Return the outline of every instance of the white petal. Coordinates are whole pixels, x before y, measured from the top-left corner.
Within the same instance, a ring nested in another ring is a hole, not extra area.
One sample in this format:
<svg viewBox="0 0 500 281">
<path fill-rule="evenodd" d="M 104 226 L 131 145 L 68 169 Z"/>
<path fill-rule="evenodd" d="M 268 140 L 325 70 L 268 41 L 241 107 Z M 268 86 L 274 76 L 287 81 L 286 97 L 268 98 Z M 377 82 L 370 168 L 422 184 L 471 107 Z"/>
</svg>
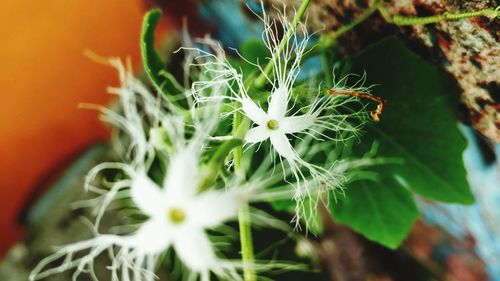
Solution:
<svg viewBox="0 0 500 281">
<path fill-rule="evenodd" d="M 285 117 L 288 106 L 289 91 L 286 87 L 282 86 L 280 86 L 273 92 L 272 92 L 269 104 L 268 113 L 271 118 L 275 119 L 280 120 L 284 117 Z"/>
<path fill-rule="evenodd" d="M 270 132 L 268 128 L 265 127 L 267 126 L 257 126 L 255 127 L 250 129 L 245 136 L 245 142 L 250 143 L 254 143 L 261 142 L 265 140 L 270 137 Z"/>
<path fill-rule="evenodd" d="M 192 149 L 186 148 L 173 155 L 169 164 L 164 184 L 165 196 L 169 199 L 175 200 L 178 198 L 184 198 L 193 196 L 197 191 L 199 181 L 198 168 L 198 156 Z"/>
<path fill-rule="evenodd" d="M 244 96 L 241 100 L 242 110 L 243 110 L 245 115 L 255 123 L 259 125 L 265 125 L 265 124 L 268 120 L 269 119 L 266 113 L 252 100 L 248 97 Z"/>
<path fill-rule="evenodd" d="M 139 173 L 133 180 L 131 186 L 130 195 L 132 199 L 139 209 L 149 216 L 153 216 L 158 214 L 162 209 L 163 201 L 162 192 L 158 186 L 145 174 Z"/>
<path fill-rule="evenodd" d="M 171 245 L 172 241 L 172 229 L 169 229 L 166 219 L 158 218 L 150 219 L 143 224 L 133 236 L 131 236 L 131 243 L 133 247 L 146 254 L 156 254 L 160 253 L 164 251 Z"/>
<path fill-rule="evenodd" d="M 295 116 L 286 117 L 280 121 L 280 129 L 286 134 L 296 133 L 301 132 L 311 127 L 314 123 L 316 119 L 315 115 L 309 114 L 303 114 L 305 115 Z"/>
<path fill-rule="evenodd" d="M 244 196 L 242 192 L 232 190 L 234 191 L 208 191 L 201 194 L 197 197 L 192 207 L 193 208 L 191 213 L 193 217 L 193 223 L 201 226 L 205 228 L 211 228 L 219 225 L 230 219 L 237 217 L 238 211 L 243 204 L 245 200 Z"/>
<path fill-rule="evenodd" d="M 295 161 L 298 157 L 297 153 L 296 153 L 291 145 L 290 141 L 289 141 L 284 133 L 277 132 L 273 134 L 272 134 L 270 138 L 273 148 L 277 151 L 279 155 L 285 158 L 290 161 Z"/>
<path fill-rule="evenodd" d="M 212 245 L 207 236 L 201 228 L 186 228 L 176 234 L 174 241 L 174 247 L 177 255 L 187 267 L 194 271 L 200 272 L 205 271 L 215 266 L 217 261 Z"/>
</svg>

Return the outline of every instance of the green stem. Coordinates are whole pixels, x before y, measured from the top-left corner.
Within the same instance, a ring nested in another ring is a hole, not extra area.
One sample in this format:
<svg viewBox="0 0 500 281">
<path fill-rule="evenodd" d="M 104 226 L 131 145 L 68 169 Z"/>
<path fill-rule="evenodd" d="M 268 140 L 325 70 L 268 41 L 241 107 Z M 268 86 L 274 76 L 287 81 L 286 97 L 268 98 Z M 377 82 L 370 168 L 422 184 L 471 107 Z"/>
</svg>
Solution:
<svg viewBox="0 0 500 281">
<path fill-rule="evenodd" d="M 354 19 L 354 21 L 346 25 L 345 25 L 338 29 L 328 34 L 328 36 L 330 40 L 334 40 L 351 30 L 358 26 L 358 25 L 362 23 L 378 10 L 381 2 L 380 0 L 375 0 L 369 8 L 364 11 L 361 15 Z"/>
<path fill-rule="evenodd" d="M 484 16 L 492 18 L 500 17 L 500 6 L 495 9 L 487 9 L 479 11 L 459 13 L 455 14 L 451 13 L 445 13 L 440 15 L 425 17 L 408 17 L 399 15 L 391 16 L 388 12 L 382 5 L 382 1 L 377 0 L 372 3 L 371 7 L 366 10 L 350 24 L 343 26 L 337 30 L 329 32 L 321 36 L 318 45 L 309 47 L 304 53 L 302 60 L 306 60 L 311 57 L 316 56 L 321 54 L 335 44 L 337 38 L 350 31 L 363 22 L 378 10 L 386 22 L 400 26 L 409 25 L 428 24 L 446 20 L 456 20 L 480 16 Z"/>
<path fill-rule="evenodd" d="M 221 144 L 205 167 L 204 167 L 200 182 L 199 189 L 200 193 L 206 190 L 214 185 L 218 177 L 220 168 L 223 164 L 225 159 L 230 153 L 234 149 L 241 148 L 243 141 L 240 139 L 232 138 L 234 139 L 227 140 Z"/>
<path fill-rule="evenodd" d="M 323 71 L 325 75 L 326 86 L 329 88 L 333 87 L 333 74 L 331 68 L 330 61 L 326 54 L 327 53 L 323 53 L 321 57 L 321 59 Z"/>
<path fill-rule="evenodd" d="M 251 229 L 251 223 L 248 203 L 245 203 L 240 210 L 238 218 L 239 222 L 240 238 L 242 260 L 244 265 L 243 269 L 244 281 L 257 281 L 257 276 L 254 267 L 254 258 L 253 239 Z M 241 113 L 235 111 L 233 119 L 233 129 L 232 133 L 234 138 L 243 138 L 249 126 L 249 119 L 244 117 Z M 236 177 L 243 176 L 239 173 L 243 173 L 242 168 L 243 149 L 241 145 L 234 148 L 233 152 L 234 154 L 233 158 Z"/>
<path fill-rule="evenodd" d="M 400 26 L 413 25 L 424 25 L 449 20 L 457 20 L 474 17 L 483 16 L 495 18 L 500 16 L 500 11 L 498 6 L 496 9 L 486 9 L 478 11 L 459 13 L 450 13 L 446 12 L 442 14 L 438 15 L 423 17 L 410 17 L 398 15 L 391 17 L 387 11 L 383 6 L 379 5 L 378 8 L 381 14 L 387 22 Z"/>
<path fill-rule="evenodd" d="M 254 266 L 254 251 L 251 224 L 249 208 L 249 204 L 245 204 L 240 210 L 239 215 L 239 224 L 241 247 L 241 252 L 243 263 L 244 272 L 243 273 L 245 281 L 256 281 L 257 277 Z"/>
<path fill-rule="evenodd" d="M 304 52 L 302 59 L 303 62 L 311 57 L 323 54 L 323 53 L 336 44 L 336 39 L 346 33 L 353 29 L 363 22 L 377 11 L 381 1 L 377 0 L 373 2 L 371 7 L 366 10 L 358 17 L 352 22 L 347 25 L 343 26 L 337 30 L 326 33 L 321 36 L 317 45 L 313 45 L 307 48 Z"/>
<path fill-rule="evenodd" d="M 283 50 L 287 44 L 287 43 L 296 31 L 296 28 L 305 12 L 311 0 L 303 0 L 292 22 L 291 27 L 286 33 L 280 43 L 278 47 L 277 54 L 279 55 Z M 274 63 L 275 63 L 274 59 L 270 60 L 264 69 L 264 71 L 255 79 L 254 85 L 257 89 L 262 87 L 268 82 L 266 77 L 270 74 L 273 68 Z"/>
</svg>

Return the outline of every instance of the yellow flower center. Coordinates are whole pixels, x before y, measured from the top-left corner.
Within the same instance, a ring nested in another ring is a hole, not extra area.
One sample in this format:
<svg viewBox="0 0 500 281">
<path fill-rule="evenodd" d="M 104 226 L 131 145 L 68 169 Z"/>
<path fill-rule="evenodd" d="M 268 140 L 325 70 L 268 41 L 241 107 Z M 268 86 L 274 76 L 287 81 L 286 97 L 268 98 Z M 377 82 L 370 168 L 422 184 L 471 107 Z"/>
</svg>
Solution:
<svg viewBox="0 0 500 281">
<path fill-rule="evenodd" d="M 173 222 L 175 224 L 179 224 L 183 222 L 184 221 L 186 217 L 186 213 L 182 209 L 178 208 L 171 208 L 169 211 L 168 216 L 172 223 Z"/>
<path fill-rule="evenodd" d="M 273 119 L 272 119 L 268 121 L 266 125 L 267 125 L 267 127 L 271 130 L 275 130 L 279 128 L 279 124 L 277 120 Z"/>
</svg>

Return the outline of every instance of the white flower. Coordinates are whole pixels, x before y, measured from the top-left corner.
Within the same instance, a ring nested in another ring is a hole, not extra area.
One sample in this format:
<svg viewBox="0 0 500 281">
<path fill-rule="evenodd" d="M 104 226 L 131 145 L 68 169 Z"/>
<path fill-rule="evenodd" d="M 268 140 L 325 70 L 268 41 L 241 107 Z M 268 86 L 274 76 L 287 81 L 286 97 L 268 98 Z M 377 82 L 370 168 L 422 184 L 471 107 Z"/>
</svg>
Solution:
<svg viewBox="0 0 500 281">
<path fill-rule="evenodd" d="M 153 280 L 158 260 L 168 249 L 173 248 L 180 261 L 190 270 L 191 278 L 199 278 L 204 281 L 210 280 L 210 272 L 228 280 L 240 280 L 237 270 L 238 263 L 220 258 L 217 247 L 212 243 L 206 233 L 207 229 L 213 229 L 236 217 L 240 206 L 248 200 L 251 189 L 235 188 L 236 184 L 228 183 L 225 190 L 216 190 L 212 188 L 199 194 L 198 187 L 201 179 L 200 156 L 202 149 L 206 144 L 208 135 L 217 125 L 219 110 L 217 102 L 199 116 L 193 116 L 195 132 L 186 140 L 184 114 L 170 114 L 162 101 L 148 91 L 146 87 L 132 75 L 118 59 L 111 59 L 108 63 L 118 69 L 121 83 L 120 88 L 110 88 L 110 92 L 120 96 L 120 113 L 106 108 L 98 107 L 103 113 L 103 119 L 114 125 L 125 134 L 124 143 L 122 153 L 124 162 L 101 163 L 93 168 L 87 176 L 85 183 L 86 190 L 96 193 L 99 197 L 79 203 L 95 210 L 94 238 L 65 246 L 41 261 L 30 276 L 30 280 L 37 280 L 75 267 L 73 275 L 75 279 L 83 272 L 89 273 L 93 280 L 97 280 L 93 267 L 94 260 L 102 253 L 107 253 L 112 263 L 109 267 L 112 281 Z M 139 211 L 149 217 L 133 231 L 119 234 L 104 234 L 99 232 L 100 222 L 107 209 L 117 197 L 125 191 Z M 98 174 L 107 169 L 119 170 L 129 177 L 115 182 L 108 182 L 110 189 L 94 186 L 93 182 Z M 146 175 L 156 156 L 168 167 L 163 184 L 159 186 Z M 218 87 L 213 87 L 207 90 L 212 95 L 216 95 L 225 89 Z M 50 267 L 63 256 L 64 260 L 60 266 Z M 160 144 L 166 137 L 168 150 Z"/>
<path fill-rule="evenodd" d="M 300 158 L 287 137 L 287 134 L 292 134 L 302 132 L 310 128 L 314 123 L 318 116 L 318 112 L 310 112 L 300 115 L 286 116 L 288 101 L 288 90 L 285 88 L 278 88 L 271 96 L 267 113 L 249 98 L 244 96 L 241 100 L 242 109 L 246 116 L 257 125 L 249 130 L 245 137 L 246 143 L 257 143 L 269 139 L 272 145 L 279 155 L 283 157 L 290 162 L 295 162 L 300 160 Z"/>
<path fill-rule="evenodd" d="M 264 23 L 263 42 L 269 51 L 273 69 L 269 74 L 259 64 L 254 65 L 260 70 L 271 88 L 267 106 L 262 106 L 254 100 L 247 88 L 255 85 L 246 84 L 242 74 L 230 65 L 220 48 L 214 48 L 215 44 L 207 44 L 218 53 L 212 56 L 208 52 L 196 49 L 187 49 L 213 58 L 209 63 L 203 65 L 205 71 L 215 73 L 211 81 L 201 81 L 196 84 L 201 88 L 224 84 L 229 91 L 229 95 L 215 97 L 218 100 L 231 101 L 227 105 L 241 112 L 254 123 L 245 136 L 245 144 L 249 145 L 258 144 L 269 140 L 272 148 L 271 153 L 279 155 L 280 164 L 283 169 L 283 179 L 293 185 L 295 189 L 296 211 L 297 217 L 304 217 L 306 213 L 316 213 L 305 210 L 304 199 L 312 199 L 311 208 L 316 209 L 316 204 L 325 194 L 342 186 L 343 178 L 332 166 L 334 162 L 323 165 L 311 162 L 308 150 L 303 144 L 303 139 L 309 137 L 316 141 L 331 141 L 330 145 L 336 145 L 335 142 L 341 142 L 356 135 L 363 123 L 362 112 L 342 110 L 345 104 L 354 101 L 354 97 L 335 95 L 328 95 L 326 91 L 322 92 L 315 87 L 311 87 L 307 97 L 299 97 L 291 95 L 300 71 L 300 65 L 309 43 L 310 36 L 304 24 L 300 23 L 295 27 L 286 17 L 284 11 L 278 11 L 277 16 L 278 20 L 272 20 L 264 13 L 261 19 Z M 209 106 L 214 98 L 193 89 L 194 100 Z M 346 78 L 339 82 L 333 81 L 336 88 L 345 84 Z M 287 178 L 291 173 L 295 179 Z"/>
<path fill-rule="evenodd" d="M 291 163 L 291 166 L 302 165 L 308 166 L 301 158 L 295 150 L 287 135 L 296 134 L 309 134 L 317 139 L 344 140 L 343 133 L 348 132 L 355 134 L 358 130 L 357 126 L 351 125 L 347 120 L 358 114 L 341 114 L 336 110 L 343 106 L 350 98 L 329 95 L 313 88 L 307 90 L 312 93 L 298 101 L 292 99 L 292 90 L 300 70 L 300 65 L 309 43 L 310 36 L 304 24 L 300 23 L 295 27 L 287 18 L 284 11 L 277 10 L 277 21 L 271 19 L 264 13 L 262 20 L 265 26 L 263 35 L 264 43 L 271 55 L 270 60 L 273 64 L 273 73 L 268 75 L 263 70 L 262 73 L 272 87 L 267 108 L 267 112 L 250 98 L 242 82 L 239 82 L 240 90 L 235 99 L 241 103 L 241 111 L 256 124 L 247 134 L 245 140 L 248 144 L 258 143 L 268 139 L 277 153 Z M 282 33 L 276 30 L 280 24 L 283 28 Z M 289 36 L 280 36 L 291 31 L 295 31 Z M 334 81 L 336 87 L 341 84 Z M 235 80 L 242 79 L 236 75 Z M 342 134 L 329 134 L 333 132 Z M 339 82 L 345 82 L 344 78 Z M 296 106 L 299 102 L 302 106 Z"/>
<path fill-rule="evenodd" d="M 239 209 L 247 200 L 248 190 L 238 189 L 198 191 L 200 177 L 198 156 L 194 146 L 177 152 L 169 161 L 169 166 L 162 188 L 154 182 L 143 172 L 133 172 L 126 168 L 132 179 L 116 182 L 117 189 L 123 188 L 125 182 L 130 184 L 130 197 L 137 208 L 148 217 L 134 232 L 128 235 L 96 234 L 95 238 L 66 246 L 42 261 L 31 274 L 30 280 L 38 280 L 52 274 L 75 268 L 74 276 L 87 271 L 93 274 L 93 261 L 98 255 L 107 250 L 113 263 L 110 267 L 114 280 L 130 281 L 130 272 L 136 280 L 153 280 L 158 257 L 172 247 L 180 260 L 189 269 L 192 277 L 198 276 L 204 281 L 210 280 L 210 271 L 218 276 L 232 280 L 240 280 L 236 263 L 219 258 L 215 247 L 206 233 L 206 229 L 213 229 L 236 217 Z M 44 270 L 48 265 L 65 255 L 64 263 L 58 267 Z M 89 250 L 87 255 L 73 260 L 73 257 L 78 251 Z M 121 271 L 121 278 L 117 279 L 118 271 Z"/>
<path fill-rule="evenodd" d="M 137 249 L 151 253 L 161 253 L 169 247 L 173 247 L 180 260 L 191 270 L 205 276 L 211 271 L 222 275 L 230 263 L 223 262 L 216 256 L 213 246 L 204 230 L 219 226 L 230 219 L 236 218 L 239 208 L 247 201 L 242 190 L 232 189 L 224 191 L 211 190 L 198 193 L 200 175 L 198 171 L 198 159 L 192 151 L 186 150 L 179 153 L 172 159 L 162 189 L 158 186 L 144 174 L 139 174 L 133 180 L 131 190 L 131 197 L 140 210 L 150 217 L 139 229 L 134 238 Z"/>
<path fill-rule="evenodd" d="M 308 219 L 315 216 L 317 203 L 328 191 L 338 189 L 342 184 L 342 176 L 329 167 L 325 167 L 306 161 L 308 151 L 298 152 L 299 145 L 302 141 L 300 134 L 309 136 L 316 140 L 326 140 L 339 141 L 344 140 L 344 132 L 356 132 L 357 128 L 348 122 L 349 114 L 342 114 L 337 111 L 346 101 L 345 97 L 329 96 L 317 90 L 311 90 L 316 96 L 311 99 L 307 97 L 298 101 L 293 99 L 292 92 L 296 79 L 300 71 L 300 63 L 308 45 L 309 35 L 304 25 L 299 23 L 297 27 L 302 36 L 298 35 L 297 31 L 289 36 L 280 37 L 276 29 L 278 23 L 271 20 L 264 14 L 263 18 L 265 29 L 263 36 L 265 45 L 269 50 L 273 64 L 273 72 L 269 75 L 262 71 L 271 86 L 271 92 L 268 102 L 267 111 L 256 103 L 248 94 L 241 80 L 238 82 L 240 92 L 235 94 L 234 100 L 238 101 L 241 105 L 240 111 L 255 124 L 247 133 L 245 137 L 245 142 L 250 145 L 269 140 L 272 148 L 280 157 L 286 161 L 295 179 L 295 193 L 294 198 L 297 202 L 296 209 L 296 224 L 303 217 L 307 223 Z M 283 28 L 282 34 L 286 34 L 295 27 L 287 20 L 284 14 L 277 15 Z M 308 204 L 304 204 L 305 199 L 313 201 Z M 314 210 L 306 210 L 308 205 Z M 236 75 L 235 80 L 241 79 Z"/>
</svg>

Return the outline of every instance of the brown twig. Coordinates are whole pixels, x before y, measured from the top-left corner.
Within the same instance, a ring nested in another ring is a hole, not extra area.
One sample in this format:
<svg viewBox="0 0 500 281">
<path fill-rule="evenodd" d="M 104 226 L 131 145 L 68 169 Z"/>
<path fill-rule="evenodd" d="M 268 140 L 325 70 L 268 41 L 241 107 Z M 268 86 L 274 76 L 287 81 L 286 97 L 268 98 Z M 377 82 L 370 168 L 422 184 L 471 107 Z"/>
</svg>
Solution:
<svg viewBox="0 0 500 281">
<path fill-rule="evenodd" d="M 387 101 L 379 97 L 360 92 L 354 91 L 340 91 L 328 89 L 328 94 L 333 95 L 347 95 L 354 96 L 356 97 L 369 99 L 378 103 L 377 108 L 374 110 L 370 112 L 370 115 L 375 122 L 376 122 L 380 121 L 380 117 L 387 104 Z"/>
</svg>

